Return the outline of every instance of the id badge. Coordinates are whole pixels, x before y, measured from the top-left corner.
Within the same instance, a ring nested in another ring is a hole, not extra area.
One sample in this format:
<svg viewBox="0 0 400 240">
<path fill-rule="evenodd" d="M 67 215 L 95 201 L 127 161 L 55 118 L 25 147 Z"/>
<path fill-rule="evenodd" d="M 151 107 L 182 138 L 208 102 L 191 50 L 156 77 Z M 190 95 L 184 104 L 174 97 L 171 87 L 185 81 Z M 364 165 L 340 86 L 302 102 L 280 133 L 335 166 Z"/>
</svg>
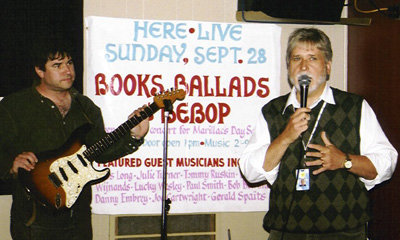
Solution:
<svg viewBox="0 0 400 240">
<path fill-rule="evenodd" d="M 297 169 L 296 172 L 297 177 L 296 190 L 299 191 L 305 191 L 310 189 L 310 184 L 309 169 Z"/>
</svg>

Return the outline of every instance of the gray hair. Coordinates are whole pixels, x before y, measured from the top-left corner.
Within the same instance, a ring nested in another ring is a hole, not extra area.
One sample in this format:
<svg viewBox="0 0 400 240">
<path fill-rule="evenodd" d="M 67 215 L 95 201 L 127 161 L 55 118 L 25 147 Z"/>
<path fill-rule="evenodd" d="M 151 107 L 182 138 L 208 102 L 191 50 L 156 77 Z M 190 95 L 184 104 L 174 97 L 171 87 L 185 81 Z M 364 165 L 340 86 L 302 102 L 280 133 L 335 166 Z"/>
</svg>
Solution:
<svg viewBox="0 0 400 240">
<path fill-rule="evenodd" d="M 326 63 L 327 62 L 332 61 L 333 54 L 330 40 L 328 36 L 322 31 L 318 29 L 314 28 L 300 28 L 292 32 L 288 40 L 288 44 L 286 54 L 286 63 L 288 68 L 292 52 L 298 43 L 308 43 L 315 46 L 324 53 Z"/>
</svg>

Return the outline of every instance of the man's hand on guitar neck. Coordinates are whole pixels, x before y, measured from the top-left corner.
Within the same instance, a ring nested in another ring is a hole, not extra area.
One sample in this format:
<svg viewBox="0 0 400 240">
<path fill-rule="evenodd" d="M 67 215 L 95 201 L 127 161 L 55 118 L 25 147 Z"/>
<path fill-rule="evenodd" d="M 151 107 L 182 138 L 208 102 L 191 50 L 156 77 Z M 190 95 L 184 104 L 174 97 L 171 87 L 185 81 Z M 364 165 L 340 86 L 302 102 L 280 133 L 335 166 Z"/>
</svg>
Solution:
<svg viewBox="0 0 400 240">
<path fill-rule="evenodd" d="M 18 168 L 22 168 L 26 170 L 26 171 L 30 171 L 33 170 L 38 160 L 36 156 L 33 152 L 23 152 L 20 154 L 14 159 L 12 168 L 10 169 L 10 173 L 13 175 L 17 175 L 18 171 Z"/>
<path fill-rule="evenodd" d="M 138 125 L 132 129 L 131 130 L 131 136 L 134 138 L 139 140 L 140 139 L 144 137 L 147 133 L 149 129 L 149 120 L 150 119 L 146 118 L 141 122 Z M 131 114 L 130 113 L 129 118 L 131 118 L 134 116 L 140 117 L 143 116 L 139 113 L 142 112 L 147 106 L 148 105 L 143 105 L 143 106 L 136 110 Z"/>
</svg>

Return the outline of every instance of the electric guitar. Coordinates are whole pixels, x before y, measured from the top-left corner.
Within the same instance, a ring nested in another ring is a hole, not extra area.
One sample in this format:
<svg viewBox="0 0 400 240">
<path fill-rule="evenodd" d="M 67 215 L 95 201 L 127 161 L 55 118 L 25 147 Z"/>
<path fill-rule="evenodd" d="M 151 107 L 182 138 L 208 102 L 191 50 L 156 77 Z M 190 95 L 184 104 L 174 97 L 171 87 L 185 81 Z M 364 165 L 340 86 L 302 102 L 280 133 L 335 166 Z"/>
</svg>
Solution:
<svg viewBox="0 0 400 240">
<path fill-rule="evenodd" d="M 104 181 L 110 176 L 110 169 L 106 168 L 100 171 L 93 168 L 92 162 L 102 153 L 118 140 L 128 133 L 143 120 L 151 116 L 160 109 L 168 107 L 167 100 L 172 104 L 176 99 L 181 100 L 185 99 L 186 92 L 182 89 L 168 91 L 154 97 L 154 102 L 140 112 L 140 117 L 134 116 L 122 124 L 116 129 L 90 147 L 87 148 L 82 142 L 85 135 L 90 128 L 86 125 L 75 130 L 66 143 L 58 149 L 55 150 L 37 154 L 39 161 L 32 171 L 27 171 L 20 168 L 18 174 L 20 180 L 26 192 L 33 198 L 43 206 L 55 209 L 71 208 L 78 198 L 84 186 L 89 183 L 94 184 Z"/>
</svg>

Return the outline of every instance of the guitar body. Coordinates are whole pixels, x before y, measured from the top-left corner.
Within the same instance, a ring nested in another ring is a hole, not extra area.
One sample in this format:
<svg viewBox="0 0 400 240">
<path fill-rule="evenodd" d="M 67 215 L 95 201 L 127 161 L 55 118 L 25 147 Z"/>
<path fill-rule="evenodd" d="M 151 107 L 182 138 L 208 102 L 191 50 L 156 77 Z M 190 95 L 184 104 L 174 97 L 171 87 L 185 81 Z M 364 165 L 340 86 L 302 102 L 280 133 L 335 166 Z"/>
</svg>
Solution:
<svg viewBox="0 0 400 240">
<path fill-rule="evenodd" d="M 83 154 L 87 147 L 81 143 L 81 139 L 87 128 L 84 126 L 74 131 L 67 143 L 56 151 L 52 151 L 40 154 L 38 154 L 39 161 L 33 170 L 29 172 L 22 169 L 19 170 L 19 177 L 27 193 L 44 206 L 55 209 L 70 208 L 75 202 L 86 184 L 91 183 L 97 183 L 106 180 L 110 174 L 110 170 L 106 169 L 99 171 L 93 168 L 92 163 Z"/>
<path fill-rule="evenodd" d="M 172 103 L 177 99 L 181 100 L 185 98 L 186 92 L 180 89 L 168 91 L 164 94 L 156 95 L 153 103 L 140 112 L 140 116 L 134 116 L 129 119 L 96 143 L 88 148 L 83 144 L 83 140 L 90 128 L 90 125 L 84 125 L 76 129 L 67 142 L 58 149 L 35 155 L 40 160 L 32 171 L 26 171 L 21 168 L 18 173 L 19 178 L 27 193 L 43 206 L 54 209 L 71 208 L 78 198 L 83 189 L 86 184 L 92 184 L 101 182 L 107 179 L 110 174 L 110 169 L 104 169 L 100 171 L 93 168 L 92 163 L 103 151 L 112 145 L 124 136 L 133 128 L 145 119 L 151 116 L 161 108 L 165 108 L 165 104 L 168 101 Z"/>
</svg>

